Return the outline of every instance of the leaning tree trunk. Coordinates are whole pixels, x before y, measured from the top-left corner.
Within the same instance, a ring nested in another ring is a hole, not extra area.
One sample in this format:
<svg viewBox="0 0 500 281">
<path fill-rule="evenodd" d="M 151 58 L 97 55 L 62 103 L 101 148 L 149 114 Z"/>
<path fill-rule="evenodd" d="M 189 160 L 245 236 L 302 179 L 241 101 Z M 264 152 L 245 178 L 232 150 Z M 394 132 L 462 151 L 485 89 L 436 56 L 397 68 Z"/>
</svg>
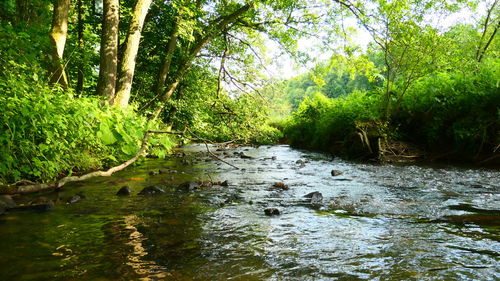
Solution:
<svg viewBox="0 0 500 281">
<path fill-rule="evenodd" d="M 97 93 L 102 96 L 106 97 L 111 104 L 115 96 L 115 92 L 117 76 L 117 67 L 118 61 L 117 57 L 118 49 L 119 15 L 119 0 L 104 0 L 103 25 L 101 39 L 100 62 L 99 78 L 97 88 Z"/>
<path fill-rule="evenodd" d="M 127 38 L 125 50 L 122 58 L 118 75 L 118 85 L 116 95 L 113 101 L 109 102 L 113 105 L 120 107 L 127 107 L 130 97 L 132 83 L 135 69 L 136 59 L 140 41 L 142 28 L 150 5 L 151 5 L 151 0 L 138 0 L 134 9 Z"/>
<path fill-rule="evenodd" d="M 84 28 L 84 13 L 83 0 L 78 0 L 77 4 L 78 22 L 78 47 L 80 54 L 83 54 L 84 50 L 84 40 L 83 36 Z M 83 90 L 84 80 L 84 65 L 83 56 L 79 59 L 77 67 L 77 80 L 76 93 L 81 94 Z"/>
<path fill-rule="evenodd" d="M 254 6 L 253 1 L 242 6 L 230 14 L 219 18 L 218 22 L 208 26 L 208 30 L 194 42 L 187 56 L 181 63 L 177 71 L 174 75 L 171 83 L 167 86 L 162 98 L 163 103 L 155 109 L 151 118 L 154 120 L 158 118 L 165 106 L 165 104 L 170 98 L 183 78 L 191 66 L 196 56 L 209 42 L 215 38 L 215 36 L 224 30 L 233 22 Z"/>
<path fill-rule="evenodd" d="M 170 68 L 177 41 L 178 34 L 179 30 L 178 19 L 174 18 L 171 35 L 167 44 L 166 55 L 164 60 L 159 74 L 157 83 L 156 88 L 156 93 L 158 96 L 162 94 L 164 89 L 165 83 L 168 75 L 170 71 Z"/>
<path fill-rule="evenodd" d="M 50 36 L 52 46 L 51 55 L 52 64 L 51 68 L 50 83 L 59 83 L 64 87 L 68 87 L 68 79 L 64 69 L 64 65 L 62 61 L 67 36 L 68 24 L 69 4 L 69 0 L 54 0 L 54 6 L 53 19 L 51 31 L 49 36 Z"/>
</svg>

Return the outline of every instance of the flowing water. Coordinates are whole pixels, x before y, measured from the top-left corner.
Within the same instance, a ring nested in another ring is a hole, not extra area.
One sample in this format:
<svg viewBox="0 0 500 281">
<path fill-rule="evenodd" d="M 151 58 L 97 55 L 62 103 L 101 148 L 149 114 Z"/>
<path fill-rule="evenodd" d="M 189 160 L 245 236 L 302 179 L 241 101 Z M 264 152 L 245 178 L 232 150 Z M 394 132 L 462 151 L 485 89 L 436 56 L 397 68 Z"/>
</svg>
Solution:
<svg viewBox="0 0 500 281">
<path fill-rule="evenodd" d="M 242 169 L 237 170 L 226 164 L 210 158 L 200 145 L 183 149 L 188 156 L 163 160 L 149 159 L 142 164 L 118 173 L 110 178 L 99 178 L 87 182 L 71 184 L 58 193 L 50 193 L 43 195 L 57 202 L 54 210 L 42 213 L 12 212 L 0 216 L 0 280 L 500 280 L 500 172 L 496 170 L 405 165 L 386 165 L 349 162 L 322 154 L 298 150 L 285 146 L 244 147 L 227 150 L 224 160 Z M 204 187 L 190 192 L 177 187 L 180 183 L 193 180 L 228 181 L 229 186 Z M 161 186 L 167 192 L 156 196 L 136 195 L 142 188 L 150 185 Z M 323 194 L 322 205 L 312 205 L 304 195 L 317 190 Z M 117 190 L 125 184 L 132 188 L 132 196 L 116 197 Z M 88 198 L 73 204 L 64 203 L 68 197 L 80 192 Z M 149 172 L 161 168 L 172 169 L 178 172 L 149 176 Z M 276 216 L 265 216 L 265 208 L 278 208 L 282 214 Z M 272 186 L 276 182 L 284 182 L 290 188 L 286 190 Z M 233 152 L 243 152 L 254 159 L 243 159 Z M 343 171 L 340 176 L 331 176 L 331 169 Z M 15 200 L 28 201 L 36 198 L 22 197 Z"/>
</svg>

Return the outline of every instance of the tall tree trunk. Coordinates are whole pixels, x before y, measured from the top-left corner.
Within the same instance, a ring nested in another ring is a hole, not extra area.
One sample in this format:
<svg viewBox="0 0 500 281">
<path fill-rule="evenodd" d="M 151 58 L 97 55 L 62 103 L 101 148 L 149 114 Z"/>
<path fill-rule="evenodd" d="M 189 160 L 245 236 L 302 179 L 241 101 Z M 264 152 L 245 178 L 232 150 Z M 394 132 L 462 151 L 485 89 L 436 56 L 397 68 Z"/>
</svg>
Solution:
<svg viewBox="0 0 500 281">
<path fill-rule="evenodd" d="M 83 54 L 84 50 L 83 32 L 84 30 L 84 13 L 83 0 L 78 0 L 77 6 L 78 20 L 78 46 L 80 54 Z M 81 57 L 80 59 L 77 66 L 77 76 L 78 80 L 77 81 L 76 91 L 79 95 L 83 91 L 84 79 L 84 63 Z"/>
<path fill-rule="evenodd" d="M 63 57 L 66 40 L 67 36 L 68 24 L 69 4 L 69 0 L 54 0 L 54 6 L 53 19 L 51 31 L 49 36 L 50 36 L 52 47 L 51 55 L 52 57 L 52 66 L 50 80 L 51 83 L 59 83 L 64 87 L 68 87 L 68 79 L 64 69 L 64 65 L 62 61 Z"/>
<path fill-rule="evenodd" d="M 159 74 L 156 89 L 156 94 L 160 96 L 163 92 L 166 80 L 168 75 L 170 71 L 170 67 L 175 49 L 177 41 L 178 34 L 179 28 L 178 24 L 178 20 L 179 19 L 175 18 L 173 23 L 172 30 L 169 40 L 167 44 L 166 55 Z"/>
<path fill-rule="evenodd" d="M 97 88 L 97 93 L 102 96 L 106 97 L 111 104 L 115 96 L 115 92 L 117 76 L 117 68 L 118 60 L 117 55 L 118 49 L 119 15 L 119 0 L 104 0 L 103 21 L 100 55 L 100 63 L 99 78 Z"/>
<path fill-rule="evenodd" d="M 118 85 L 116 95 L 113 101 L 109 103 L 119 107 L 125 107 L 128 105 L 135 68 L 136 61 L 141 35 L 142 28 L 150 5 L 151 5 L 151 0 L 138 0 L 134 9 L 129 29 L 124 53 L 122 58 L 118 75 Z"/>
</svg>

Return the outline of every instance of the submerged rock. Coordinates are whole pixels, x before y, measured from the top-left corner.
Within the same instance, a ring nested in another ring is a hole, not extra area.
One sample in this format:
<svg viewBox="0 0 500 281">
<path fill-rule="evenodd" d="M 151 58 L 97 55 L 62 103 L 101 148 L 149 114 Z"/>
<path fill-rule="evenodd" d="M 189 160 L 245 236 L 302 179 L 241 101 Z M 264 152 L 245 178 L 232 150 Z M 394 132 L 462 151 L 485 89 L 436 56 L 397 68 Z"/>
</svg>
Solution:
<svg viewBox="0 0 500 281">
<path fill-rule="evenodd" d="M 12 212 L 46 212 L 54 209 L 54 203 L 51 201 L 47 202 L 49 203 L 43 204 L 39 204 L 20 206 L 16 206 L 12 208 L 8 208 L 7 211 Z"/>
<path fill-rule="evenodd" d="M 310 203 L 314 205 L 318 205 L 322 203 L 323 197 L 321 193 L 317 192 L 312 195 Z"/>
<path fill-rule="evenodd" d="M 277 182 L 273 184 L 273 188 L 274 187 L 284 190 L 288 190 L 289 189 L 288 185 L 284 184 L 286 183 L 281 182 Z"/>
<path fill-rule="evenodd" d="M 118 196 L 127 196 L 131 194 L 131 190 L 129 186 L 126 185 L 119 189 L 117 193 L 115 194 Z"/>
<path fill-rule="evenodd" d="M 177 170 L 169 169 L 159 169 L 159 173 L 162 174 L 168 174 L 177 173 Z"/>
<path fill-rule="evenodd" d="M 268 208 L 264 210 L 265 215 L 270 216 L 275 216 L 280 215 L 280 213 L 279 209 L 275 208 Z"/>
<path fill-rule="evenodd" d="M 304 195 L 304 197 L 309 198 L 310 198 L 310 203 L 314 205 L 318 205 L 322 203 L 323 198 L 322 193 L 318 192 L 319 191 L 315 191 L 308 194 Z"/>
<path fill-rule="evenodd" d="M 72 204 L 79 202 L 87 197 L 81 193 L 78 194 L 76 194 L 70 197 L 67 201 L 67 203 Z"/>
<path fill-rule="evenodd" d="M 178 188 L 186 191 L 191 192 L 200 188 L 200 186 L 197 182 L 191 181 L 187 182 L 185 182 L 179 185 Z"/>
<path fill-rule="evenodd" d="M 164 190 L 157 186 L 153 186 L 148 186 L 142 189 L 138 194 L 139 195 L 157 195 L 165 192 Z"/>
<path fill-rule="evenodd" d="M 150 176 L 154 176 L 159 174 L 159 172 L 157 171 L 151 171 L 147 174 Z"/>
<path fill-rule="evenodd" d="M 2 195 L 1 197 L 0 195 L 0 209 L 3 206 L 5 209 L 12 208 L 16 206 L 18 206 L 17 205 L 10 196 L 6 195 Z"/>
<path fill-rule="evenodd" d="M 240 158 L 245 159 L 253 159 L 255 158 L 244 154 L 242 151 L 239 155 L 240 155 Z"/>
<path fill-rule="evenodd" d="M 338 176 L 342 174 L 343 174 L 343 172 L 339 170 L 335 170 L 335 169 L 331 171 L 331 175 L 334 176 Z"/>
</svg>

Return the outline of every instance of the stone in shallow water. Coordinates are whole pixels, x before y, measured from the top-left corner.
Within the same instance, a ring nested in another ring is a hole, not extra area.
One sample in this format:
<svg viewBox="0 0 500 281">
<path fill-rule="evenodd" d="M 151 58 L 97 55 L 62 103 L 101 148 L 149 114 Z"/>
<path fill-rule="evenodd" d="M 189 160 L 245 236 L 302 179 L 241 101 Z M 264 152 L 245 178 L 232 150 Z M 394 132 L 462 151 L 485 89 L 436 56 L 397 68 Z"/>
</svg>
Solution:
<svg viewBox="0 0 500 281">
<path fill-rule="evenodd" d="M 177 170 L 169 169 L 165 169 L 161 168 L 163 169 L 159 169 L 159 173 L 162 174 L 168 174 L 177 173 Z"/>
<path fill-rule="evenodd" d="M 76 194 L 70 197 L 67 201 L 67 203 L 72 204 L 79 202 L 87 197 L 81 193 L 78 194 Z"/>
<path fill-rule="evenodd" d="M 338 176 L 342 174 L 343 174 L 343 172 L 339 170 L 335 170 L 335 169 L 331 171 L 331 175 L 334 176 Z"/>
<path fill-rule="evenodd" d="M 2 206 L 6 209 L 11 208 L 17 206 L 17 205 L 10 196 L 6 195 L 2 195 L 4 196 L 0 196 L 0 209 Z"/>
<path fill-rule="evenodd" d="M 23 211 L 30 212 L 46 212 L 54 209 L 54 204 L 51 200 L 49 203 L 45 204 L 40 204 L 21 206 L 16 206 L 12 208 L 10 208 L 6 211 L 13 212 L 20 212 L 18 211 L 25 212 Z"/>
<path fill-rule="evenodd" d="M 199 189 L 200 185 L 196 182 L 192 181 L 188 181 L 183 183 L 178 186 L 179 189 L 182 189 L 189 192 Z"/>
<path fill-rule="evenodd" d="M 157 195 L 165 192 L 164 190 L 157 186 L 153 186 L 148 186 L 146 187 L 137 194 L 139 195 Z"/>
<path fill-rule="evenodd" d="M 280 215 L 280 213 L 279 209 L 275 208 L 268 208 L 264 210 L 265 215 L 270 216 L 275 216 Z"/>
<path fill-rule="evenodd" d="M 304 195 L 304 197 L 309 198 L 310 198 L 310 203 L 314 205 L 318 205 L 322 203 L 323 198 L 322 193 L 318 192 L 319 191 L 315 191 L 308 194 Z"/>
<path fill-rule="evenodd" d="M 131 190 L 129 186 L 126 185 L 121 188 L 120 189 L 116 194 L 116 195 L 121 196 L 127 196 L 131 194 Z"/>
<path fill-rule="evenodd" d="M 288 185 L 284 184 L 286 183 L 281 182 L 277 182 L 273 184 L 273 187 L 279 188 L 283 190 L 287 190 L 289 189 Z"/>
</svg>

